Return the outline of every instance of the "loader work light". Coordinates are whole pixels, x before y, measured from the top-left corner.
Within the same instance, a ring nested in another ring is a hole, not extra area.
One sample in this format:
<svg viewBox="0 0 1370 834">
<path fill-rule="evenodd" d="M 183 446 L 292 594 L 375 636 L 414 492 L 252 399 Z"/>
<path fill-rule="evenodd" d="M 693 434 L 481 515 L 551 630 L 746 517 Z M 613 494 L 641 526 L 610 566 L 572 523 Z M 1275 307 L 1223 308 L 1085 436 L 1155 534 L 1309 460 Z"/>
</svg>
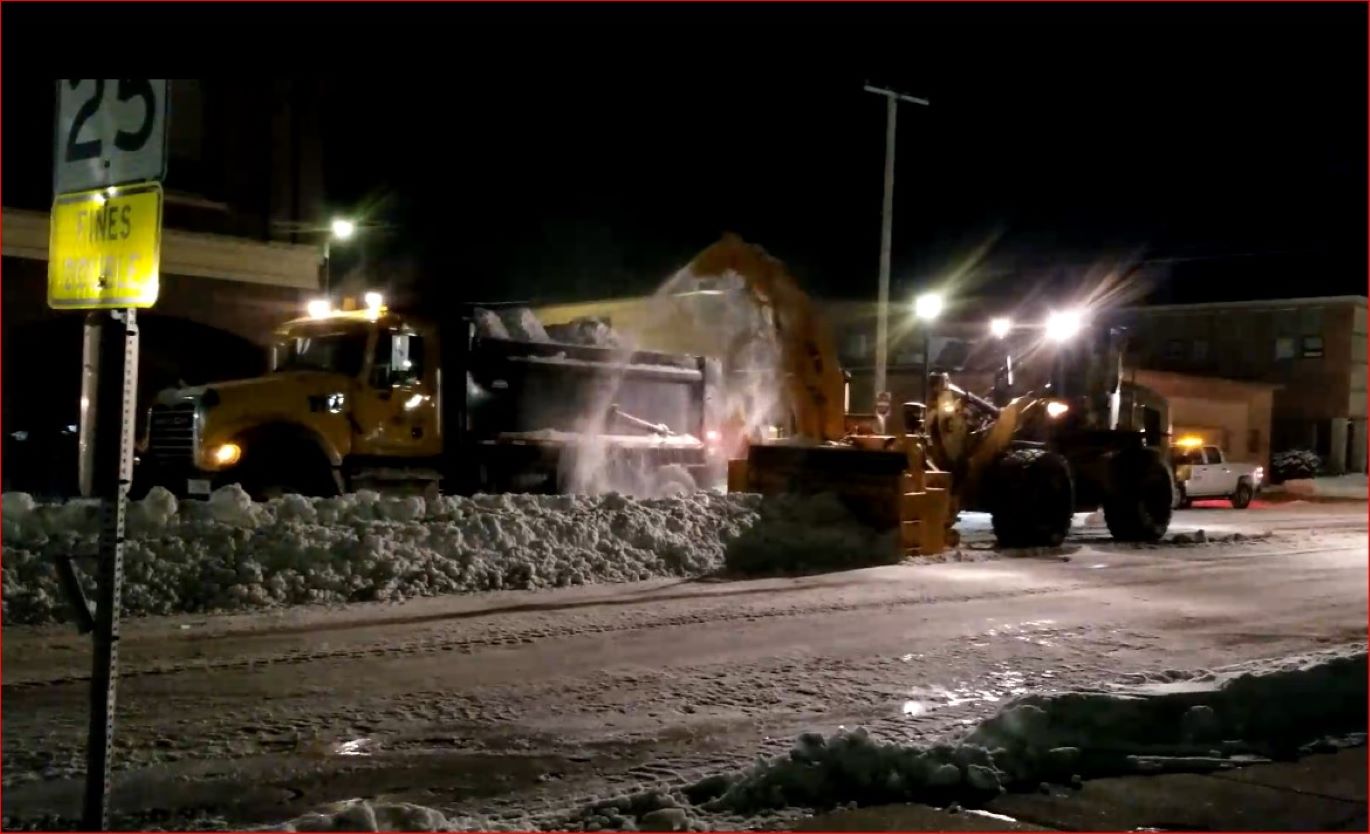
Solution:
<svg viewBox="0 0 1370 834">
<path fill-rule="evenodd" d="M 1079 310 L 1066 310 L 1051 313 L 1046 322 L 1046 334 L 1049 339 L 1058 343 L 1068 341 L 1080 332 L 1083 322 L 1083 317 Z"/>
<path fill-rule="evenodd" d="M 1063 415 L 1069 411 L 1069 406 L 1066 402 L 1052 401 L 1046 404 L 1046 412 L 1050 418 L 1055 419 Z"/>
</svg>

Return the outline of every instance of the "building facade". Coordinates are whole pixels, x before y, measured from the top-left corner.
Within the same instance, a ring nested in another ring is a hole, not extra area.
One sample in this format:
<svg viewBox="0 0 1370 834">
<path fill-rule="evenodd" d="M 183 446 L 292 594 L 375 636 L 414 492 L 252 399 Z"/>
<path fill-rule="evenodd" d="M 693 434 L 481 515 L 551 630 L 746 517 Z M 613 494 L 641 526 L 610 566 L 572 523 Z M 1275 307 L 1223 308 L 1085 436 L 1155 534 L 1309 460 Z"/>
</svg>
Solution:
<svg viewBox="0 0 1370 834">
<path fill-rule="evenodd" d="M 181 383 L 194 384 L 261 373 L 274 327 L 303 311 L 305 300 L 320 290 L 322 240 L 299 231 L 324 221 L 322 168 L 318 124 L 309 90 L 299 82 L 222 83 L 211 80 L 173 80 L 158 302 L 140 315 L 139 408 L 144 408 L 158 389 Z M 75 478 L 75 436 L 81 367 L 82 314 L 50 309 L 45 299 L 51 193 L 51 130 L 15 133 L 24 141 L 5 142 L 5 184 L 0 272 L 3 282 L 3 375 L 6 393 L 43 390 L 44 397 L 4 396 L 4 488 L 70 495 Z M 33 123 L 51 125 L 52 82 L 39 80 L 31 93 L 33 109 L 48 108 L 48 118 Z"/>
<path fill-rule="evenodd" d="M 1129 328 L 1131 353 L 1140 368 L 1272 385 L 1274 389 L 1270 449 L 1275 452 L 1291 449 L 1310 449 L 1321 455 L 1329 472 L 1364 472 L 1367 467 L 1367 298 L 1360 296 L 1314 298 L 1130 308 L 1116 312 L 1110 319 Z"/>
</svg>

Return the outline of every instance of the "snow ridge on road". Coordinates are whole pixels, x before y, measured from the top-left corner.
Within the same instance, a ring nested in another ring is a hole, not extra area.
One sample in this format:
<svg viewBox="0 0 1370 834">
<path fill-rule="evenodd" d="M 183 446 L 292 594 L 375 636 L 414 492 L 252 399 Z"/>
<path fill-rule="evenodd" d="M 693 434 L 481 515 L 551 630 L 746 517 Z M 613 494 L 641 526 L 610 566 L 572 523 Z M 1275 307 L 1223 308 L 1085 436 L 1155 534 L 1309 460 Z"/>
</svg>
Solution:
<svg viewBox="0 0 1370 834">
<path fill-rule="evenodd" d="M 128 614 L 247 610 L 297 604 L 384 601 L 461 592 L 539 588 L 705 574 L 722 567 L 726 544 L 756 522 L 760 496 L 700 493 L 660 499 L 632 499 L 619 495 L 588 496 L 478 495 L 473 497 L 387 498 L 365 492 L 320 500 L 292 496 L 255 504 L 238 487 L 224 487 L 206 501 L 179 502 L 160 489 L 131 505 L 123 605 Z M 90 500 L 38 506 L 27 494 L 8 494 L 3 497 L 4 623 L 38 623 L 64 619 L 66 604 L 52 563 L 58 555 L 92 556 L 96 549 L 98 505 Z"/>
<path fill-rule="evenodd" d="M 1082 779 L 1126 773 L 1217 770 L 1365 742 L 1366 650 L 1362 644 L 1210 671 L 1161 673 L 1129 685 L 1019 697 L 962 736 L 928 745 L 879 741 L 861 727 L 826 736 L 806 732 L 786 754 L 767 759 L 742 772 L 717 773 L 676 788 L 661 786 L 599 800 L 568 816 L 512 820 L 470 816 L 446 817 L 437 810 L 414 805 L 349 800 L 287 822 L 273 830 L 490 830 L 539 827 L 561 830 L 697 831 L 757 827 L 759 814 L 902 802 L 982 804 L 1007 790 L 1035 790 L 1044 782 L 1078 785 Z"/>
</svg>

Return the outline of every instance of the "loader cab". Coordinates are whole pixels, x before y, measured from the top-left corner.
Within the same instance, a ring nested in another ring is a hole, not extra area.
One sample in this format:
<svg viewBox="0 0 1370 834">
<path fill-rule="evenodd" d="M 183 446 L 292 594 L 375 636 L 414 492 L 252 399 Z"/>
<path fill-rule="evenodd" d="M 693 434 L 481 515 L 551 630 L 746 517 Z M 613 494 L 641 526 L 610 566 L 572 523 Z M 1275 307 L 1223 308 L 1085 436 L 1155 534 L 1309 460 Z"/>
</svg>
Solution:
<svg viewBox="0 0 1370 834">
<path fill-rule="evenodd" d="M 1122 328 L 1086 328 L 1072 338 L 1051 346 L 1053 353 L 1046 389 L 1049 397 L 1068 406 L 1066 421 L 1078 430 L 1107 431 L 1123 428 L 1123 366 L 1126 349 L 1126 335 Z"/>
</svg>

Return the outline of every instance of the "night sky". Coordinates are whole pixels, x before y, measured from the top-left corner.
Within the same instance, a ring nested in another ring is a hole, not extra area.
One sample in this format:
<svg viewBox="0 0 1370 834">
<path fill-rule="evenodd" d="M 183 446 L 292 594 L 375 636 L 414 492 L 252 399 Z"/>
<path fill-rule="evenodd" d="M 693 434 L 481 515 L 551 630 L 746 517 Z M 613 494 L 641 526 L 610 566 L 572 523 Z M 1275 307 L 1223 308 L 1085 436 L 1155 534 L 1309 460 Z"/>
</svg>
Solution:
<svg viewBox="0 0 1370 834">
<path fill-rule="evenodd" d="M 865 80 L 932 100 L 932 108 L 900 105 L 893 267 L 897 293 L 908 293 L 966 266 L 964 291 L 1014 296 L 1033 282 L 1106 263 L 1144 261 L 1156 278 L 1155 301 L 1188 301 L 1366 292 L 1366 8 L 1362 5 L 854 6 L 584 8 L 425 6 L 236 7 L 156 29 L 176 76 L 236 71 L 254 75 L 326 74 L 325 160 L 329 199 L 341 211 L 365 210 L 378 225 L 368 252 L 410 261 L 422 297 L 545 300 L 645 292 L 728 229 L 783 257 L 808 289 L 827 296 L 875 296 L 884 144 L 884 101 L 860 89 Z M 206 23 L 245 48 L 197 46 Z"/>
</svg>

